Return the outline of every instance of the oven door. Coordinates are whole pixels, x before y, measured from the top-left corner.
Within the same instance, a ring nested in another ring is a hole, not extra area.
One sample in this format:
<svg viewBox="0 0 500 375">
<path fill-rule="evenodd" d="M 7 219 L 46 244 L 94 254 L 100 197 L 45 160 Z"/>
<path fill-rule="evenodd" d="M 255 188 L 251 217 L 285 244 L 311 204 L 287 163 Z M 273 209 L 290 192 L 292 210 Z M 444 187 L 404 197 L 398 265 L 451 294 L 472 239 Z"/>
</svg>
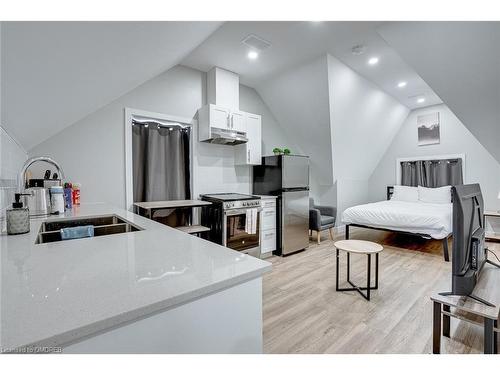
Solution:
<svg viewBox="0 0 500 375">
<path fill-rule="evenodd" d="M 256 208 L 256 217 L 253 223 L 250 217 L 247 216 L 251 209 L 246 209 L 228 210 L 224 212 L 223 239 L 223 245 L 234 250 L 250 254 L 254 256 L 260 256 L 260 214 L 261 208 Z"/>
</svg>

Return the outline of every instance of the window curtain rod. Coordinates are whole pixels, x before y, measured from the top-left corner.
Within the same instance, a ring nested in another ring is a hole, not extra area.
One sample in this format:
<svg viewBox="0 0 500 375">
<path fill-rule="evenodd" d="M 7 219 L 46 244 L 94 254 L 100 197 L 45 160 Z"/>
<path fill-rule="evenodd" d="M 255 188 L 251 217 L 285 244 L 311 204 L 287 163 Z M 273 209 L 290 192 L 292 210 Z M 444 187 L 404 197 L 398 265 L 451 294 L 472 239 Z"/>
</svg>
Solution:
<svg viewBox="0 0 500 375">
<path fill-rule="evenodd" d="M 153 123 L 160 127 L 170 128 L 175 127 L 181 128 L 182 129 L 186 129 L 191 127 L 191 125 L 187 124 L 182 124 L 178 122 L 164 122 L 159 120 L 151 119 L 140 119 L 133 118 L 132 120 L 133 124 L 148 126 L 151 123 Z"/>
</svg>

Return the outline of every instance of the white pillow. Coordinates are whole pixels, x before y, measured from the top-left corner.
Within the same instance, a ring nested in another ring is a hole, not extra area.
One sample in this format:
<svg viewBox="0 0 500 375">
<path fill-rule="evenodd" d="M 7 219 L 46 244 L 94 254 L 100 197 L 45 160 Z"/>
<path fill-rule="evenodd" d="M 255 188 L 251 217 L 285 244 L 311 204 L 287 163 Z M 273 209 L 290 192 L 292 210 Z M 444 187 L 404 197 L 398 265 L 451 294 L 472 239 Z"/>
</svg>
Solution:
<svg viewBox="0 0 500 375">
<path fill-rule="evenodd" d="M 395 185 L 394 187 L 393 194 L 390 200 L 401 201 L 414 202 L 418 202 L 419 198 L 418 192 L 418 188 L 409 186 Z"/>
<path fill-rule="evenodd" d="M 451 203 L 451 186 L 447 186 L 436 188 L 430 188 L 418 186 L 418 194 L 420 202 L 429 203 L 447 204 Z"/>
</svg>

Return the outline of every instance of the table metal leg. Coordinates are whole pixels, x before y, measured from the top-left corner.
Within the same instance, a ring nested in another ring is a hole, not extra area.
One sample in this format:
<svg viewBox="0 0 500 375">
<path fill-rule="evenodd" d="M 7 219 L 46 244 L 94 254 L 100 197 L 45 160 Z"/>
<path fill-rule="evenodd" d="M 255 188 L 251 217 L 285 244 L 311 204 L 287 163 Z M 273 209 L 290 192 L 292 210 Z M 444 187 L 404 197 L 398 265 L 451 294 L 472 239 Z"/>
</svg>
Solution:
<svg viewBox="0 0 500 375">
<path fill-rule="evenodd" d="M 336 252 L 336 291 L 339 291 L 339 250 L 337 247 Z"/>
<path fill-rule="evenodd" d="M 432 346 L 433 354 L 440 354 L 441 334 L 441 303 L 434 301 L 433 304 L 433 342 Z"/>
<path fill-rule="evenodd" d="M 367 254 L 367 285 L 364 287 L 360 287 L 354 284 L 350 279 L 350 254 L 351 253 L 347 252 L 347 282 L 353 287 L 349 288 L 340 288 L 339 283 L 339 277 L 340 279 L 339 270 L 339 251 L 340 250 L 336 249 L 336 291 L 356 291 L 363 296 L 366 300 L 370 301 L 371 291 L 378 289 L 378 265 L 379 267 L 378 258 L 378 254 L 376 254 L 376 265 L 375 274 L 376 276 L 375 285 L 371 286 L 371 254 Z M 363 293 L 364 290 L 367 293 Z"/>
<path fill-rule="evenodd" d="M 443 336 L 450 338 L 450 316 L 443 314 L 442 318 L 443 320 Z M 448 313 L 451 311 L 450 306 L 446 305 L 443 305 L 443 311 L 448 312 Z"/>
<path fill-rule="evenodd" d="M 351 253 L 347 252 L 347 280 L 350 284 L 350 254 Z"/>
<path fill-rule="evenodd" d="M 368 254 L 367 257 L 368 258 L 367 263 L 367 294 L 366 298 L 369 302 L 370 298 L 370 293 L 371 275 L 371 254 Z"/>
<path fill-rule="evenodd" d="M 486 318 L 484 320 L 484 353 L 487 354 L 494 354 L 494 322 L 496 322 L 492 319 Z"/>
</svg>

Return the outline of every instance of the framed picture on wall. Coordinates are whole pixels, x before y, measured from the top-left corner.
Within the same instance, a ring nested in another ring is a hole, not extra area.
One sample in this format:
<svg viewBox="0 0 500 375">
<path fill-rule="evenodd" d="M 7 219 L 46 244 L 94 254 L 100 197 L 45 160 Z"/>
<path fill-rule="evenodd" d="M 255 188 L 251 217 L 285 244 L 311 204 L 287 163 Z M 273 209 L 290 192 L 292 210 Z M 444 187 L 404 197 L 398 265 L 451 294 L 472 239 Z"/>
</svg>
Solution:
<svg viewBox="0 0 500 375">
<path fill-rule="evenodd" d="M 431 113 L 417 116 L 418 142 L 418 146 L 421 146 L 435 144 L 440 144 L 440 125 L 439 112 Z"/>
</svg>

